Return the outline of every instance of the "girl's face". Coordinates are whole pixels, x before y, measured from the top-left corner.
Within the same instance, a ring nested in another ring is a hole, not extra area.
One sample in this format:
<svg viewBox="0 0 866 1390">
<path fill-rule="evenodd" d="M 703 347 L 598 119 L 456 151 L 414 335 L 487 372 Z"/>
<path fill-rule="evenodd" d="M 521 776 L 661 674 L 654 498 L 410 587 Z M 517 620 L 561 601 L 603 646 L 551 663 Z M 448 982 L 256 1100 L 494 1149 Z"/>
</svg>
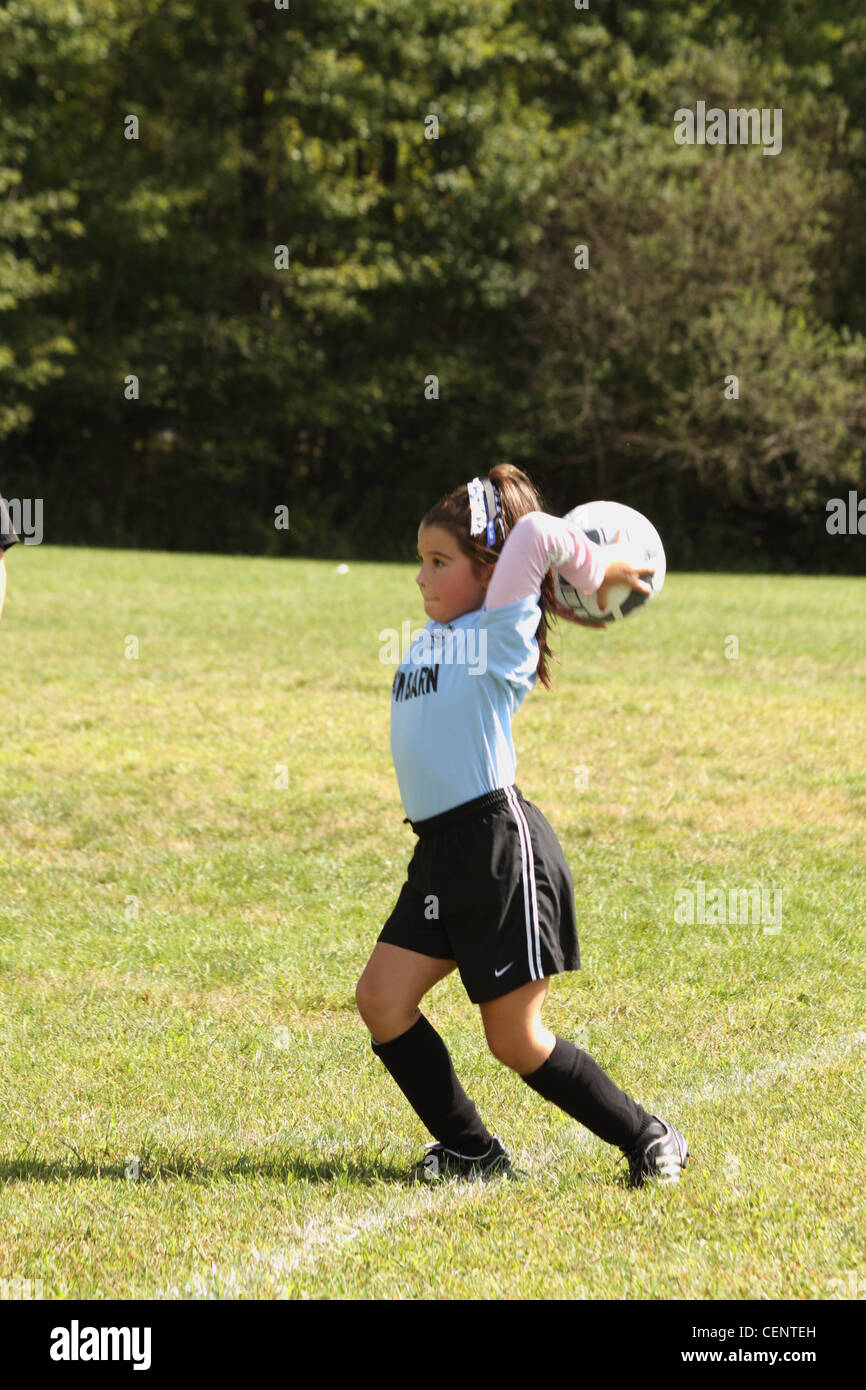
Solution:
<svg viewBox="0 0 866 1390">
<path fill-rule="evenodd" d="M 450 532 L 443 527 L 432 525 L 418 529 L 418 555 L 421 565 L 416 580 L 422 595 L 427 616 L 438 623 L 445 624 L 466 613 L 476 611 L 482 607 L 493 569 L 481 581 L 474 575 L 469 557 L 465 555 Z"/>
</svg>

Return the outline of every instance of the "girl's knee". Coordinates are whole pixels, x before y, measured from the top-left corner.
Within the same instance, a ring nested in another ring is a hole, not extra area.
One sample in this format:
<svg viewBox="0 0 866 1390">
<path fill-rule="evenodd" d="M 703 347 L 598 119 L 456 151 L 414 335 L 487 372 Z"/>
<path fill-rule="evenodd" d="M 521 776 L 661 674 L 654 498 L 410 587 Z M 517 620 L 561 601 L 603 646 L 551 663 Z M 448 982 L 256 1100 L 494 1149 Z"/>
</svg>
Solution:
<svg viewBox="0 0 866 1390">
<path fill-rule="evenodd" d="M 355 998 L 359 1014 L 372 1035 L 382 1042 L 406 1030 L 411 1021 L 411 1015 L 417 1012 L 414 1007 L 407 1004 L 386 987 L 381 984 L 362 976 L 356 987 Z"/>
<path fill-rule="evenodd" d="M 366 976 L 362 975 L 356 986 L 355 995 L 356 1006 L 361 1017 L 367 1025 L 371 1026 L 381 1005 L 381 1001 L 379 993 Z"/>
<path fill-rule="evenodd" d="M 491 1027 L 485 1029 L 488 1046 L 493 1056 L 501 1063 L 522 1076 L 526 1076 L 536 1071 L 547 1060 L 556 1039 L 544 1030 L 535 1029 L 526 1031 L 509 1028 Z"/>
</svg>

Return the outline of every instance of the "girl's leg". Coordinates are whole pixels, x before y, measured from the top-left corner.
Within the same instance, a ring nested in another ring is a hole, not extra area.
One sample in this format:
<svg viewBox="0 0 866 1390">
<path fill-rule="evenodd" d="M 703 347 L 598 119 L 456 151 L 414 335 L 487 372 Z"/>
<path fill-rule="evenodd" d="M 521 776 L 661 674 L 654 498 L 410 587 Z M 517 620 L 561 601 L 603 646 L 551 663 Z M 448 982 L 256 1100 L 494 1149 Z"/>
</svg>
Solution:
<svg viewBox="0 0 866 1390">
<path fill-rule="evenodd" d="M 383 942 L 377 942 L 356 988 L 356 1000 L 361 1016 L 377 1043 L 384 1044 L 404 1034 L 420 1017 L 418 1003 L 432 987 L 456 968 L 456 961 L 428 956 Z"/>
<path fill-rule="evenodd" d="M 378 942 L 357 986 L 356 998 L 360 1014 L 370 1030 L 373 1049 L 434 1138 L 454 1152 L 467 1157 L 480 1157 L 487 1152 L 494 1140 L 458 1079 L 445 1043 L 417 1007 L 428 990 L 456 967 L 456 961 L 430 957 L 391 944 Z"/>
<path fill-rule="evenodd" d="M 590 1055 L 544 1028 L 540 1016 L 548 985 L 547 978 L 528 984 L 480 1007 L 489 1047 L 498 1059 L 517 1072 L 532 1089 L 564 1110 L 606 1141 L 625 1150 L 632 1148 L 643 1133 L 653 1122 L 653 1117 L 611 1080 Z"/>
<path fill-rule="evenodd" d="M 545 978 L 527 984 L 492 1001 L 479 1005 L 489 1048 L 497 1060 L 522 1075 L 536 1071 L 550 1056 L 556 1043 L 556 1037 L 541 1023 L 541 1011 L 547 994 L 549 981 Z"/>
</svg>

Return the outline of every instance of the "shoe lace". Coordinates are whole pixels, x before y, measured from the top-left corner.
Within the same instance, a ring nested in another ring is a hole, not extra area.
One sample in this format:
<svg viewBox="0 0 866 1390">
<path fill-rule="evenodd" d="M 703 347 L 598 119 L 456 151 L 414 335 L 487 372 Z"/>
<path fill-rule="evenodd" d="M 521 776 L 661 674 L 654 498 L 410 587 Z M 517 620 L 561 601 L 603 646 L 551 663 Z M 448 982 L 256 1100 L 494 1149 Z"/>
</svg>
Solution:
<svg viewBox="0 0 866 1390">
<path fill-rule="evenodd" d="M 645 1130 L 644 1138 L 636 1141 L 629 1150 L 624 1150 L 629 1166 L 630 1179 L 633 1183 L 641 1176 L 648 1176 L 652 1174 L 653 1166 L 648 1155 L 648 1147 L 653 1142 L 657 1143 L 660 1136 L 652 1136 Z"/>
<path fill-rule="evenodd" d="M 649 1170 L 644 1147 L 637 1144 L 630 1149 L 625 1151 L 625 1156 L 628 1162 L 630 1179 L 634 1184 L 641 1175 L 646 1175 Z"/>
</svg>

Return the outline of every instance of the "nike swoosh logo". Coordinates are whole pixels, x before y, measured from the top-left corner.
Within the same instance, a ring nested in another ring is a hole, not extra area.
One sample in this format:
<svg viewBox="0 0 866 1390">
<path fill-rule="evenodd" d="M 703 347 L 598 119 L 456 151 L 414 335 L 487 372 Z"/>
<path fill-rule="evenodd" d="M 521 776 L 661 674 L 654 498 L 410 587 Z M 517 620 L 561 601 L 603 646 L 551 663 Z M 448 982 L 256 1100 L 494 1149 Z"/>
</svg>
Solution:
<svg viewBox="0 0 866 1390">
<path fill-rule="evenodd" d="M 495 970 L 494 973 L 496 978 L 498 978 L 504 974 L 514 964 L 513 960 L 500 970 Z"/>
</svg>

